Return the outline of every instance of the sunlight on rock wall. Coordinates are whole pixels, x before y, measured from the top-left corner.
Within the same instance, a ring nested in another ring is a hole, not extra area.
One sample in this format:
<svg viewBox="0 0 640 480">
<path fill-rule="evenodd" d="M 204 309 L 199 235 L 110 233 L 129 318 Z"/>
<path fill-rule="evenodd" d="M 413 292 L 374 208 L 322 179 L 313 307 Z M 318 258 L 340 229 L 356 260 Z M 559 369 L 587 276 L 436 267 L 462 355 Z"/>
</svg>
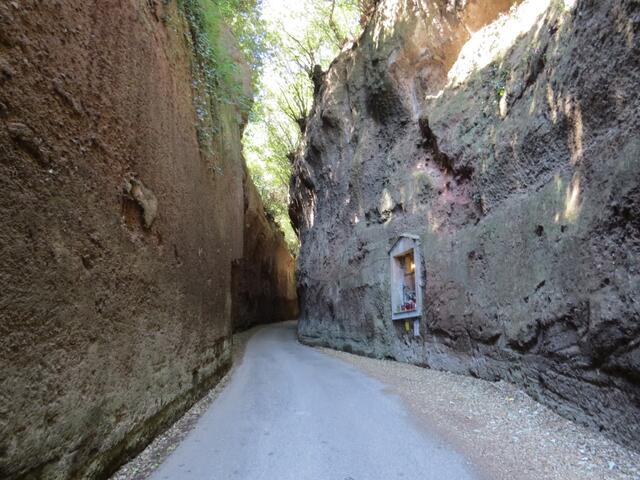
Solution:
<svg viewBox="0 0 640 480">
<path fill-rule="evenodd" d="M 454 87 L 462 83 L 473 73 L 485 67 L 506 53 L 514 44 L 518 37 L 528 32 L 537 24 L 542 26 L 541 17 L 547 10 L 553 0 L 527 0 L 518 6 L 514 6 L 509 14 L 502 15 L 499 19 L 474 33 L 462 49 L 456 62 L 449 72 L 448 76 L 449 82 L 449 87 Z"/>
</svg>

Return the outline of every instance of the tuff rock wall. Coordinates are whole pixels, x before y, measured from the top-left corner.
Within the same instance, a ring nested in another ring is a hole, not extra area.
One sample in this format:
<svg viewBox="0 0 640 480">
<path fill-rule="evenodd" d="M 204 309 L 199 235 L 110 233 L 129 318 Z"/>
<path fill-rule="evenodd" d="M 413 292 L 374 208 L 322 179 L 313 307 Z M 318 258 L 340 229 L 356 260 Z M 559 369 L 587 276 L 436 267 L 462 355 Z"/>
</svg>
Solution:
<svg viewBox="0 0 640 480">
<path fill-rule="evenodd" d="M 238 108 L 206 96 L 203 59 L 196 54 L 197 34 L 176 2 L 113 0 L 98 1 L 0 1 L 0 301 L 0 479 L 49 479 L 104 478 L 137 451 L 218 381 L 231 365 L 232 265 L 243 253 L 245 187 L 254 192 L 245 177 L 240 141 L 245 118 Z M 232 38 L 225 34 L 231 56 L 241 60 Z M 258 224 L 253 235 L 272 235 L 268 225 Z M 250 82 L 245 68 L 239 80 L 247 91 Z"/>
<path fill-rule="evenodd" d="M 302 239 L 298 270 L 301 316 L 298 335 L 302 341 L 486 378 L 512 381 L 565 416 L 601 430 L 621 442 L 640 448 L 640 226 L 637 213 L 640 207 L 640 99 L 636 93 L 640 80 L 640 3 L 633 0 L 592 0 L 462 1 L 382 0 L 361 38 L 341 54 L 324 75 L 301 150 L 295 162 L 290 211 Z M 391 320 L 389 249 L 403 232 L 419 235 L 422 250 L 425 306 L 419 338 Z"/>
<path fill-rule="evenodd" d="M 298 305 L 295 275 L 295 261 L 287 246 L 283 234 L 272 218 L 265 211 L 258 192 L 249 175 L 245 173 L 244 208 L 244 236 L 242 257 L 235 261 L 232 268 L 233 288 L 232 318 L 234 331 L 241 331 L 256 325 L 296 319 L 298 314 Z"/>
</svg>

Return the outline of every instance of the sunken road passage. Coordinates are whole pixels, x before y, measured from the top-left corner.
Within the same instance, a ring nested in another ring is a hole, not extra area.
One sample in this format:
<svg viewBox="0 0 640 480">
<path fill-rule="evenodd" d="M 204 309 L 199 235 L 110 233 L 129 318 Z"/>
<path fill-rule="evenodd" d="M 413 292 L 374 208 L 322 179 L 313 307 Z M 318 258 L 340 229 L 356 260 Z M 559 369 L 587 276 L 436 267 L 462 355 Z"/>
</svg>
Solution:
<svg viewBox="0 0 640 480">
<path fill-rule="evenodd" d="M 195 428 L 150 478 L 157 480 L 225 480 L 229 479 L 298 480 L 360 480 L 389 479 L 452 480 L 477 478 L 466 460 L 438 439 L 422 429 L 412 418 L 399 399 L 385 391 L 385 386 L 345 363 L 296 342 L 296 323 L 289 322 L 261 328 L 249 341 L 242 363 L 236 370 L 229 384 L 201 418 Z"/>
</svg>

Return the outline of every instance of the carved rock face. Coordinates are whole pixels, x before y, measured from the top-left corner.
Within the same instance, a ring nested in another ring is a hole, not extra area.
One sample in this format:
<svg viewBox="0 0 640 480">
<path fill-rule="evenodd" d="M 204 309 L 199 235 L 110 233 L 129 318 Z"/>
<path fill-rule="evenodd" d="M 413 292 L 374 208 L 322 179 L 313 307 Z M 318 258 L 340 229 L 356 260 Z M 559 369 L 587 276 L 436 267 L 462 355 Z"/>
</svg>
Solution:
<svg viewBox="0 0 640 480">
<path fill-rule="evenodd" d="M 191 46 L 182 9 L 187 2 L 123 2 L 99 3 L 61 0 L 54 2 L 0 1 L 0 308 L 0 478 L 105 478 L 174 420 L 219 380 L 230 366 L 233 299 L 232 264 L 243 259 L 246 190 L 254 187 L 246 181 L 241 142 L 243 111 L 198 91 L 203 84 Z M 287 288 L 293 281 L 293 262 L 278 234 L 267 221 L 254 223 L 250 236 L 271 238 L 269 245 L 279 256 L 258 250 L 251 263 L 257 268 L 276 263 L 279 275 L 290 281 L 272 285 L 278 275 L 261 277 L 259 287 Z M 198 141 L 202 103 L 216 110 L 206 131 L 225 130 L 225 142 L 213 142 L 206 153 Z M 246 67 L 240 66 L 237 80 L 246 88 L 252 83 Z M 240 50 L 224 35 L 230 56 L 241 62 Z M 283 296 L 295 307 L 295 289 L 289 288 Z M 261 298 L 257 309 L 241 313 L 250 317 L 271 298 Z M 245 325 L 257 319 L 243 317 Z"/>
<path fill-rule="evenodd" d="M 638 388 L 637 338 L 640 333 L 639 286 L 640 232 L 632 212 L 640 207 L 637 127 L 640 100 L 632 93 L 640 82 L 637 58 L 638 4 L 630 0 L 568 2 L 510 1 L 426 2 L 384 0 L 357 45 L 339 57 L 327 73 L 308 122 L 303 148 L 294 165 L 291 209 L 302 240 L 298 277 L 302 314 L 298 332 L 304 341 L 483 377 L 511 380 L 568 417 L 603 430 L 629 445 L 640 446 L 640 392 Z M 390 272 L 387 251 L 403 231 L 420 235 L 425 268 L 424 311 L 419 340 L 391 320 Z"/>
</svg>

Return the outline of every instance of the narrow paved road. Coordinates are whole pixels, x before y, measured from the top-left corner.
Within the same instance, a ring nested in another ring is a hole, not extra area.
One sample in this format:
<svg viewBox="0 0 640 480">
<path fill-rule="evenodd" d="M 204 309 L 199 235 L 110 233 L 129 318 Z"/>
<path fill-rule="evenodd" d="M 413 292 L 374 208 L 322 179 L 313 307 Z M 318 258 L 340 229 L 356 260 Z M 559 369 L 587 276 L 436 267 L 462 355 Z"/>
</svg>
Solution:
<svg viewBox="0 0 640 480">
<path fill-rule="evenodd" d="M 289 322 L 260 329 L 248 343 L 243 362 L 236 370 L 229 384 L 200 420 L 196 427 L 151 477 L 156 480 L 235 480 L 385 480 L 389 479 L 452 480 L 476 478 L 465 459 L 420 428 L 396 397 L 386 392 L 384 385 L 349 366 L 316 350 L 296 343 L 295 323 Z"/>
</svg>

